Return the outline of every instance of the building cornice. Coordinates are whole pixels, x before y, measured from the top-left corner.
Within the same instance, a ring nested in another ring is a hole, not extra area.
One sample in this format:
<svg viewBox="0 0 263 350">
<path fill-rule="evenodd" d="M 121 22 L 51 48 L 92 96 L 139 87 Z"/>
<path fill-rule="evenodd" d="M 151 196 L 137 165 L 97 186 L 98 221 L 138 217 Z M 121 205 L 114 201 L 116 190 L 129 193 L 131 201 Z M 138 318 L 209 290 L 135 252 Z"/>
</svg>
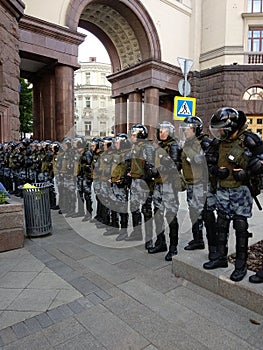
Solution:
<svg viewBox="0 0 263 350">
<path fill-rule="evenodd" d="M 263 17 L 263 13 L 242 13 L 242 18 L 246 18 L 261 19 L 261 21 Z"/>
<path fill-rule="evenodd" d="M 244 55 L 244 50 L 243 46 L 225 46 L 218 48 L 201 54 L 199 60 L 200 63 L 210 60 L 218 58 L 223 56 L 232 55 Z"/>
<path fill-rule="evenodd" d="M 195 72 L 194 71 L 193 76 L 198 76 L 202 78 L 205 77 L 221 73 L 228 72 L 240 72 L 238 73 L 247 72 L 251 72 L 255 71 L 255 72 L 259 71 L 262 72 L 263 70 L 263 65 L 224 65 L 222 66 L 218 66 L 208 69 L 206 69 L 200 72 Z"/>
<path fill-rule="evenodd" d="M 20 0 L 1 0 L 1 6 L 2 6 L 12 14 L 17 20 L 18 21 L 20 20 L 24 13 L 25 6 L 23 2 Z"/>
<path fill-rule="evenodd" d="M 169 6 L 186 15 L 191 16 L 192 12 L 191 8 L 187 7 L 187 6 L 182 4 L 179 2 L 174 2 L 173 0 L 173 2 L 169 0 L 159 0 Z"/>
<path fill-rule="evenodd" d="M 143 73 L 143 72 L 151 70 L 157 70 L 166 73 L 171 73 L 182 76 L 181 75 L 181 69 L 175 66 L 161 61 L 151 60 L 147 60 L 142 62 L 141 62 L 133 66 L 112 74 L 108 75 L 107 77 L 110 82 L 113 83 L 117 81 L 121 78 L 127 78 L 131 76 L 131 75 Z"/>
<path fill-rule="evenodd" d="M 85 35 L 74 31 L 66 27 L 61 26 L 30 16 L 24 16 L 21 20 L 18 27 L 22 30 L 33 32 L 41 35 L 46 37 L 50 37 L 54 38 L 59 41 L 66 42 L 77 45 L 81 44 L 85 40 Z"/>
</svg>

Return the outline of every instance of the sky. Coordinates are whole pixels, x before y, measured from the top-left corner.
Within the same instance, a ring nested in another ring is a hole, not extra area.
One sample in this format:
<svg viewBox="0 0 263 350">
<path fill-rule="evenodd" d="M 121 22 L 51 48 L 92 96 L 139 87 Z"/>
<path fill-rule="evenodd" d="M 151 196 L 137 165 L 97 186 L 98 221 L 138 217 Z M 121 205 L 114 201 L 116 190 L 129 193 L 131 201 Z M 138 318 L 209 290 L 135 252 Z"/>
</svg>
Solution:
<svg viewBox="0 0 263 350">
<path fill-rule="evenodd" d="M 97 58 L 97 62 L 106 63 L 110 63 L 110 60 L 107 52 L 105 48 L 101 42 L 94 35 L 87 31 L 81 28 L 78 28 L 78 32 L 82 33 L 86 35 L 87 35 L 84 42 L 79 46 L 79 51 L 78 58 L 79 62 L 87 62 L 89 61 L 89 57 L 95 57 Z"/>
</svg>

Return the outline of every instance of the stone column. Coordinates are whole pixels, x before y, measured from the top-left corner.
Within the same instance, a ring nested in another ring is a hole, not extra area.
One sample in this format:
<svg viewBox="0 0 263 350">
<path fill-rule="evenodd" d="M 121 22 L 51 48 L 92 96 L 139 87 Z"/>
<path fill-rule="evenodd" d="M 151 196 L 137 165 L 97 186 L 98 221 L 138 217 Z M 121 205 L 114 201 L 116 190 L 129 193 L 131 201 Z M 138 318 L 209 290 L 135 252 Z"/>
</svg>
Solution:
<svg viewBox="0 0 263 350">
<path fill-rule="evenodd" d="M 12 140 L 11 135 L 11 124 L 8 118 L 8 105 L 6 104 L 0 103 L 0 142 L 10 142 L 8 141 Z"/>
<path fill-rule="evenodd" d="M 64 66 L 60 65 L 55 67 L 55 88 L 56 92 L 55 96 L 56 110 L 56 118 L 55 122 L 56 134 L 56 140 L 60 141 L 67 136 L 74 137 L 75 132 L 74 129 L 74 75 L 73 68 L 68 66 Z"/>
<path fill-rule="evenodd" d="M 43 113 L 44 117 L 42 121 L 43 123 L 43 139 L 47 139 L 54 140 L 56 139 L 55 120 L 55 108 L 56 104 L 55 99 L 55 77 L 53 73 L 46 73 L 42 81 L 42 104 L 41 108 L 43 108 Z"/>
<path fill-rule="evenodd" d="M 115 134 L 120 133 L 127 133 L 127 96 L 120 96 L 115 99 Z"/>
<path fill-rule="evenodd" d="M 128 121 L 129 121 L 128 126 L 128 132 L 134 124 L 138 123 L 142 123 L 142 97 L 141 92 L 133 92 L 129 94 L 129 105 L 128 110 L 129 108 Z"/>
<path fill-rule="evenodd" d="M 41 122 L 42 118 L 40 117 L 41 113 L 41 100 L 40 85 L 41 85 L 39 80 L 35 81 L 34 80 L 33 87 L 33 138 L 39 140 L 41 140 L 43 135 L 42 134 L 41 129 L 42 131 L 42 127 Z"/>
<path fill-rule="evenodd" d="M 147 127 L 149 132 L 149 139 L 155 140 L 156 136 L 156 127 L 159 122 L 159 89 L 157 88 L 146 88 L 144 92 L 144 123 Z"/>
</svg>

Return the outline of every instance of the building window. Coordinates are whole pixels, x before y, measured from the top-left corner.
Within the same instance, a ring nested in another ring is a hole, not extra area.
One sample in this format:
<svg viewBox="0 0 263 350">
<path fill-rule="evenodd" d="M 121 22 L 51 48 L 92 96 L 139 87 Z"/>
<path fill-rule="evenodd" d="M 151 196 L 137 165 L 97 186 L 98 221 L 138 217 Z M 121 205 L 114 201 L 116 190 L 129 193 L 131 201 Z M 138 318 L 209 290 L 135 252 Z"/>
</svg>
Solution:
<svg viewBox="0 0 263 350">
<path fill-rule="evenodd" d="M 77 98 L 74 98 L 74 106 L 75 110 L 77 106 L 76 99 Z"/>
<path fill-rule="evenodd" d="M 106 80 L 107 82 L 106 77 L 106 73 L 101 73 L 101 83 L 102 85 L 106 85 Z"/>
<path fill-rule="evenodd" d="M 90 72 L 86 73 L 86 84 L 88 85 L 92 84 L 91 83 L 90 79 L 91 81 L 90 77 L 90 73 L 88 73 Z"/>
<path fill-rule="evenodd" d="M 263 88 L 261 87 L 255 86 L 246 90 L 243 96 L 243 100 L 263 100 Z"/>
<path fill-rule="evenodd" d="M 260 118 L 257 119 L 257 124 L 262 124 L 262 119 Z"/>
<path fill-rule="evenodd" d="M 105 108 L 106 106 L 106 102 L 105 97 L 100 97 L 100 108 Z"/>
<path fill-rule="evenodd" d="M 263 0 L 248 0 L 248 13 L 261 13 L 263 10 Z"/>
<path fill-rule="evenodd" d="M 86 107 L 89 108 L 91 107 L 91 101 L 90 97 L 87 97 L 85 98 L 86 102 Z"/>
<path fill-rule="evenodd" d="M 91 132 L 91 122 L 89 121 L 84 123 L 85 132 L 85 136 L 90 136 Z"/>
<path fill-rule="evenodd" d="M 258 135 L 262 136 L 262 129 L 257 129 L 256 132 Z"/>
<path fill-rule="evenodd" d="M 102 137 L 106 136 L 106 122 L 100 122 L 100 137 Z"/>
<path fill-rule="evenodd" d="M 263 28 L 250 28 L 248 34 L 248 51 L 253 52 L 259 52 L 263 51 Z"/>
</svg>

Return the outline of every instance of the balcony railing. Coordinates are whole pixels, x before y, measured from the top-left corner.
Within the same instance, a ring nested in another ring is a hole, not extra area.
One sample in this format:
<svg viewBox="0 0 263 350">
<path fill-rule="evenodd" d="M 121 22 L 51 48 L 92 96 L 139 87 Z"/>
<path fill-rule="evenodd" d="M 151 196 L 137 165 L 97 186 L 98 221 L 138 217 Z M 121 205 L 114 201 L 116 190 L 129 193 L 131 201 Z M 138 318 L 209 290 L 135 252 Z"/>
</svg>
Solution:
<svg viewBox="0 0 263 350">
<path fill-rule="evenodd" d="M 259 52 L 261 53 L 249 53 L 245 54 L 245 63 L 250 64 L 263 64 L 263 52 Z"/>
</svg>

